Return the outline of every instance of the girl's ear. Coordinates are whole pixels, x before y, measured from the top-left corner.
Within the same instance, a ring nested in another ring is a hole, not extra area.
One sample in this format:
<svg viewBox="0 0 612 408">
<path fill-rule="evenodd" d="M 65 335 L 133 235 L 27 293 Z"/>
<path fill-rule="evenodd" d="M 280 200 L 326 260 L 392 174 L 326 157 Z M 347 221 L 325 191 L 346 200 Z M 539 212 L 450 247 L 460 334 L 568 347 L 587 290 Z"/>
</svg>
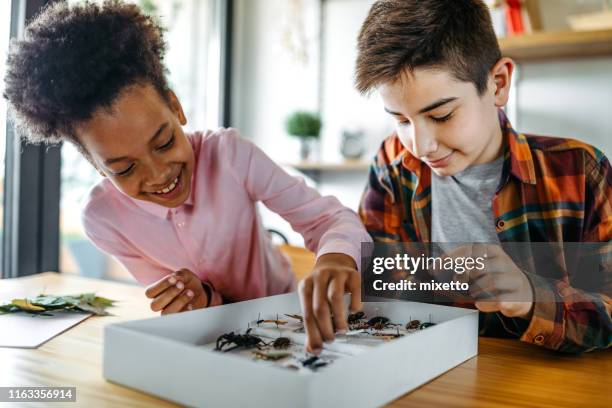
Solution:
<svg viewBox="0 0 612 408">
<path fill-rule="evenodd" d="M 498 107 L 502 107 L 507 104 L 509 97 L 513 72 L 515 64 L 513 60 L 507 57 L 503 57 L 497 62 L 491 70 L 491 77 L 493 81 L 494 98 L 495 106 Z"/>
<path fill-rule="evenodd" d="M 182 106 L 175 93 L 171 90 L 169 91 L 170 105 L 170 106 L 172 110 L 177 116 L 181 125 L 183 126 L 186 125 L 187 121 L 186 117 L 183 110 Z"/>
</svg>

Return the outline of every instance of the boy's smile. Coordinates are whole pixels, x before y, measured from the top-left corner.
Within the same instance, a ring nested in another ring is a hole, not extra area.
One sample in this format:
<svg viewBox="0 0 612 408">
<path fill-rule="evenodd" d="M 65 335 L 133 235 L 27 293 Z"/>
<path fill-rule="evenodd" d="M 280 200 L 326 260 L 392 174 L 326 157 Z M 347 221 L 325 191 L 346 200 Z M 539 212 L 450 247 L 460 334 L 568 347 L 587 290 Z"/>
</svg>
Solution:
<svg viewBox="0 0 612 408">
<path fill-rule="evenodd" d="M 472 83 L 458 80 L 449 72 L 441 68 L 417 68 L 412 72 L 406 71 L 394 82 L 384 83 L 378 87 L 386 111 L 395 118 L 398 137 L 411 154 L 424 162 L 437 174 L 441 176 L 453 175 L 472 165 L 490 162 L 500 155 L 502 147 L 502 134 L 497 115 L 497 109 L 505 104 L 507 100 L 500 92 L 497 71 L 508 69 L 504 58 L 492 70 L 487 90 L 480 96 Z"/>
<path fill-rule="evenodd" d="M 168 104 L 153 86 L 148 85 L 135 85 L 123 91 L 113 104 L 110 109 L 99 109 L 89 121 L 82 123 L 76 127 L 77 137 L 102 175 L 109 178 L 120 191 L 133 198 L 152 202 L 170 208 L 179 206 L 185 202 L 189 196 L 195 159 L 191 145 L 181 128 L 186 122 L 181 106 L 174 93 L 170 92 Z"/>
</svg>

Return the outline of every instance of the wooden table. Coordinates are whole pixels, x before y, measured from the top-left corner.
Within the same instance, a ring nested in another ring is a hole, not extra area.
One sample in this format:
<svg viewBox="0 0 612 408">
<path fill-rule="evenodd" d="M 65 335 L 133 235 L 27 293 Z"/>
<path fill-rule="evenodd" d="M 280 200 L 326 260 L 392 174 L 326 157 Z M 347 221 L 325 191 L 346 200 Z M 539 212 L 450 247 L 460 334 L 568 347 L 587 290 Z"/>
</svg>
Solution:
<svg viewBox="0 0 612 408">
<path fill-rule="evenodd" d="M 612 401 L 612 354 L 607 351 L 589 353 L 577 356 L 559 354 L 514 340 L 481 338 L 479 342 L 479 355 L 408 394 L 391 403 L 391 407 L 447 406 L 458 407 L 485 407 L 508 406 L 584 407 L 610 406 Z M 0 386 L 77 386 L 77 404 L 67 402 L 64 406 L 107 407 L 168 407 L 177 405 L 134 390 L 106 382 L 102 376 L 102 340 L 103 328 L 106 324 L 127 320 L 152 317 L 158 315 L 149 310 L 141 287 L 48 272 L 31 277 L 0 281 L 0 299 L 36 295 L 42 292 L 61 294 L 94 291 L 101 295 L 121 301 L 117 307 L 110 310 L 117 316 L 91 318 L 34 350 L 0 348 Z M 37 405 L 21 403 L 23 407 Z"/>
</svg>

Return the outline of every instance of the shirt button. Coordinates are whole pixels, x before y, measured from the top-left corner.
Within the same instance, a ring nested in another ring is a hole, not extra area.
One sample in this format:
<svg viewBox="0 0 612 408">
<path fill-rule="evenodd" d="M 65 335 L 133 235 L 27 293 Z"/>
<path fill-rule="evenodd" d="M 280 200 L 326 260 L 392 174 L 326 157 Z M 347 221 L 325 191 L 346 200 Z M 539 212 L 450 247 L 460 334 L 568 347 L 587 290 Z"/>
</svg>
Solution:
<svg viewBox="0 0 612 408">
<path fill-rule="evenodd" d="M 541 334 L 539 334 L 534 337 L 534 343 L 538 345 L 542 345 L 544 342 L 545 337 Z"/>
<path fill-rule="evenodd" d="M 505 222 L 501 219 L 497 221 L 496 225 L 498 229 L 503 229 L 504 225 L 505 227 Z"/>
</svg>

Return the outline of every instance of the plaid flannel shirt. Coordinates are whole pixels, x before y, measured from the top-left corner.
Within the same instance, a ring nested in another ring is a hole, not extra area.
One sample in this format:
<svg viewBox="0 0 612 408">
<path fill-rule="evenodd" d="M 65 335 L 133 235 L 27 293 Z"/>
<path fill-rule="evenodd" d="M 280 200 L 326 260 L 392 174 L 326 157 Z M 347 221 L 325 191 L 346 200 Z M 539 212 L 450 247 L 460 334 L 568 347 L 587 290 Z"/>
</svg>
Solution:
<svg viewBox="0 0 612 408">
<path fill-rule="evenodd" d="M 612 343 L 612 252 L 610 244 L 612 240 L 612 173 L 610 163 L 601 151 L 585 143 L 574 140 L 521 134 L 514 130 L 504 113 L 500 109 L 499 116 L 505 142 L 504 163 L 500 182 L 492 201 L 492 207 L 496 231 L 501 243 L 508 242 L 604 242 L 604 250 L 599 267 L 601 291 L 591 292 L 572 286 L 572 278 L 567 273 L 555 279 L 545 278 L 539 273 L 527 273 L 534 292 L 533 314 L 530 320 L 507 318 L 499 313 L 481 313 L 480 334 L 519 337 L 523 341 L 562 351 L 577 352 L 609 347 Z M 362 221 L 375 242 L 430 242 L 431 210 L 431 169 L 405 149 L 395 133 L 383 142 L 370 168 L 368 184 L 362 198 L 359 210 Z"/>
</svg>

